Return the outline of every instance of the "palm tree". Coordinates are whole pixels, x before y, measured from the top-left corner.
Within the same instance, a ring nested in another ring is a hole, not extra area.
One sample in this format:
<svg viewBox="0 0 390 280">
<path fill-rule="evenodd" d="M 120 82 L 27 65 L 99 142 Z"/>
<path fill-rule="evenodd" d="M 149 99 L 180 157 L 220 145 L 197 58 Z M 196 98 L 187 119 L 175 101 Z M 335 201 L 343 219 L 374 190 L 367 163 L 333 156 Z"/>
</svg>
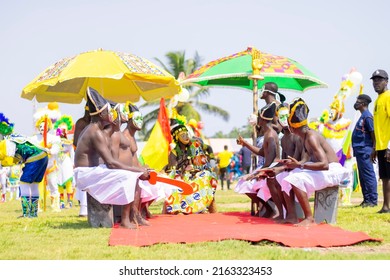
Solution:
<svg viewBox="0 0 390 280">
<path fill-rule="evenodd" d="M 207 89 L 195 88 L 191 86 L 184 86 L 189 91 L 190 95 L 188 102 L 179 102 L 175 108 L 180 115 L 186 116 L 187 120 L 194 119 L 198 121 L 202 120 L 201 115 L 195 108 L 199 109 L 204 112 L 221 117 L 224 121 L 228 121 L 230 117 L 228 112 L 217 106 L 201 102 L 201 98 L 210 95 Z M 177 78 L 183 73 L 187 76 L 201 66 L 201 58 L 196 51 L 194 58 L 185 59 L 185 51 L 177 51 L 175 52 L 168 52 L 165 56 L 169 62 L 167 67 L 160 59 L 156 58 L 155 59 L 165 70 Z M 157 118 L 159 107 L 159 100 L 151 102 L 147 102 L 140 106 L 140 108 L 151 107 L 156 107 L 156 108 L 144 116 L 144 124 L 143 128 L 140 132 L 139 137 L 146 139 L 148 139 L 151 131 L 151 127 L 155 122 Z"/>
</svg>

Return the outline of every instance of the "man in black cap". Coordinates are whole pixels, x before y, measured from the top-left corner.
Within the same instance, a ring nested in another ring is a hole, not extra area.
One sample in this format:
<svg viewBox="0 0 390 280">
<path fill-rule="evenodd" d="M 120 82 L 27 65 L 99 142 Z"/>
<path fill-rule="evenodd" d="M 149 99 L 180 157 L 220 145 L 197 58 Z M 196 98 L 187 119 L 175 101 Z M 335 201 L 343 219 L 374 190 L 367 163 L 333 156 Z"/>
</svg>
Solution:
<svg viewBox="0 0 390 280">
<path fill-rule="evenodd" d="M 264 213 L 263 217 L 283 218 L 283 214 L 282 201 L 277 192 L 275 186 L 274 178 L 263 179 L 264 172 L 260 169 L 256 169 L 256 170 L 239 181 L 236 186 L 235 191 L 239 193 L 245 193 L 252 201 L 251 214 L 256 215 L 261 214 L 256 211 L 260 202 L 266 207 L 266 213 Z M 277 133 L 272 126 L 272 122 L 274 118 L 277 105 L 276 102 L 272 102 L 258 111 L 258 121 L 257 125 L 262 127 L 264 134 L 264 140 L 262 148 L 252 145 L 247 142 L 239 135 L 237 139 L 237 144 L 247 147 L 254 154 L 263 156 L 265 158 L 265 162 L 262 168 L 266 168 L 274 166 L 280 158 L 280 150 L 279 139 Z M 274 215 L 272 209 L 268 203 L 266 203 L 271 197 L 279 212 Z M 263 188 L 270 189 L 264 193 Z"/>
<path fill-rule="evenodd" d="M 341 165 L 335 152 L 325 138 L 316 131 L 309 129 L 307 120 L 309 109 L 303 99 L 299 98 L 295 98 L 290 105 L 290 114 L 288 118 L 288 122 L 292 132 L 300 137 L 303 143 L 303 147 L 307 154 L 308 160 L 303 160 L 299 161 L 293 157 L 289 157 L 283 162 L 288 169 L 292 169 L 286 177 L 276 177 L 285 194 L 289 194 L 292 188 L 304 213 L 304 219 L 296 226 L 309 226 L 315 223 L 309 201 L 309 197 L 316 191 L 332 186 L 338 186 L 340 182 L 350 177 L 350 173 Z"/>
<path fill-rule="evenodd" d="M 75 167 L 74 171 L 76 184 L 77 188 L 81 191 L 87 192 L 98 201 L 103 204 L 126 205 L 130 203 L 134 200 L 135 190 L 138 179 L 145 180 L 149 179 L 149 170 L 145 168 L 136 166 L 129 166 L 115 159 L 111 152 L 107 137 L 104 132 L 104 127 L 114 121 L 113 112 L 109 103 L 94 89 L 88 87 L 87 92 L 87 102 L 91 118 L 91 123 L 85 128 L 80 136 L 75 153 Z M 129 219 L 122 219 L 121 223 L 122 227 L 128 228 L 132 228 Z M 102 166 L 100 163 L 101 158 L 104 163 Z M 129 213 L 123 213 L 124 217 Z"/>
<path fill-rule="evenodd" d="M 379 176 L 382 181 L 383 191 L 383 205 L 381 209 L 378 213 L 390 213 L 390 92 L 387 87 L 388 83 L 388 73 L 380 68 L 373 73 L 371 78 L 373 82 L 374 91 L 378 93 L 378 97 L 375 102 L 374 107 L 374 114 L 373 114 L 375 138 L 375 150 L 370 157 L 375 163 L 377 157 L 379 170 Z"/>
<path fill-rule="evenodd" d="M 276 83 L 272 82 L 268 82 L 266 83 L 265 83 L 260 94 L 260 99 L 264 99 L 267 105 L 273 102 L 275 102 L 277 107 L 278 106 L 286 100 L 285 96 L 282 94 L 278 92 L 278 86 Z M 274 116 L 273 121 L 273 127 L 277 132 L 277 133 L 281 132 L 282 128 L 280 125 L 276 116 Z"/>
<path fill-rule="evenodd" d="M 373 207 L 377 205 L 377 200 L 378 196 L 377 189 L 377 181 L 371 157 L 372 152 L 375 151 L 375 140 L 373 118 L 372 113 L 368 110 L 368 106 L 372 101 L 369 95 L 363 94 L 359 94 L 353 108 L 360 111 L 361 115 L 356 124 L 352 134 L 352 143 L 353 153 L 356 159 L 361 189 L 362 189 L 363 201 L 359 206 L 366 207 Z"/>
</svg>

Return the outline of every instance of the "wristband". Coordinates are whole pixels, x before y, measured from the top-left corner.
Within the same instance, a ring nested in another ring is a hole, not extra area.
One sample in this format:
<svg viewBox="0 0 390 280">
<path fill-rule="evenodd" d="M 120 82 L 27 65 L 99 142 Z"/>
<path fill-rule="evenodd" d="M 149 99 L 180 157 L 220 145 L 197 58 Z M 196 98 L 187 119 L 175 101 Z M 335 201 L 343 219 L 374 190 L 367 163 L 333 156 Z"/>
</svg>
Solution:
<svg viewBox="0 0 390 280">
<path fill-rule="evenodd" d="M 300 169 L 304 169 L 304 163 L 301 163 L 300 165 Z"/>
</svg>

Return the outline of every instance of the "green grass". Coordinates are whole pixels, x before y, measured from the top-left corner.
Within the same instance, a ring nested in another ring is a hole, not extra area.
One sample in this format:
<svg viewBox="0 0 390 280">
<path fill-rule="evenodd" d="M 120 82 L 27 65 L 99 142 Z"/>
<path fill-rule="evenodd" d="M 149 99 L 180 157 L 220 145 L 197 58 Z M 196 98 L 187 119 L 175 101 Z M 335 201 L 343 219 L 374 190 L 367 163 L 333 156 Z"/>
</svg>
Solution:
<svg viewBox="0 0 390 280">
<path fill-rule="evenodd" d="M 40 213 L 38 219 L 17 218 L 21 213 L 20 201 L 12 201 L 0 204 L 0 260 L 180 260 L 282 260 L 355 260 L 359 259 L 386 260 L 390 259 L 390 215 L 376 213 L 380 207 L 372 208 L 362 208 L 354 206 L 338 208 L 337 226 L 350 231 L 362 231 L 375 238 L 383 239 L 383 242 L 365 242 L 353 246 L 333 248 L 291 248 L 282 246 L 273 242 L 265 241 L 253 244 L 249 242 L 232 240 L 217 242 L 207 242 L 192 244 L 159 244 L 148 247 L 108 246 L 108 242 L 111 229 L 103 228 L 90 228 L 86 218 L 78 217 L 79 207 L 75 207 L 56 213 L 48 211 Z M 248 198 L 231 191 L 217 191 L 216 199 L 219 212 L 238 211 L 250 211 L 250 204 Z M 161 202 L 151 206 L 151 211 L 156 214 L 161 212 Z M 360 202 L 361 194 L 353 193 L 356 203 Z"/>
</svg>

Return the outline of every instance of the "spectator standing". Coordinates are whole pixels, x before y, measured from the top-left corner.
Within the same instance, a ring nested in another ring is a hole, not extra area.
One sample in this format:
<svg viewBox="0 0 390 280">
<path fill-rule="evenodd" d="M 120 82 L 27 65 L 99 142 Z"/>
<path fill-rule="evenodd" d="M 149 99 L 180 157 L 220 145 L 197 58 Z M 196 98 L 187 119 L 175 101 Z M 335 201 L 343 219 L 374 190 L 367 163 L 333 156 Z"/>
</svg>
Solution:
<svg viewBox="0 0 390 280">
<path fill-rule="evenodd" d="M 377 205 L 378 194 L 377 191 L 377 182 L 373 164 L 370 157 L 375 148 L 375 140 L 373 118 L 372 114 L 368 109 L 368 105 L 372 102 L 371 97 L 365 94 L 362 94 L 358 96 L 353 109 L 360 111 L 361 115 L 356 124 L 352 134 L 352 146 L 354 155 L 356 159 L 360 183 L 363 195 L 363 201 L 359 206 L 366 207 L 373 207 Z"/>
<path fill-rule="evenodd" d="M 230 187 L 230 180 L 228 175 L 227 168 L 229 166 L 231 158 L 232 158 L 233 154 L 231 151 L 228 151 L 228 146 L 226 145 L 224 145 L 224 150 L 218 154 L 219 175 L 220 176 L 221 184 L 221 188 L 223 191 L 224 185 L 224 180 L 226 180 L 227 184 L 227 188 L 229 191 Z"/>
<path fill-rule="evenodd" d="M 377 213 L 390 213 L 390 92 L 387 87 L 388 83 L 388 75 L 386 71 L 379 69 L 373 73 L 371 78 L 373 82 L 374 91 L 378 93 L 378 96 L 375 102 L 373 118 L 374 120 L 375 144 L 375 150 L 372 154 L 371 157 L 374 162 L 378 161 L 379 173 L 379 177 L 382 181 L 383 193 L 383 206 Z"/>
<path fill-rule="evenodd" d="M 252 156 L 251 156 L 252 154 L 248 147 L 244 146 L 241 146 L 243 147 L 239 150 L 239 154 L 241 157 L 241 162 L 242 170 L 244 174 L 249 174 L 251 166 Z"/>
</svg>

